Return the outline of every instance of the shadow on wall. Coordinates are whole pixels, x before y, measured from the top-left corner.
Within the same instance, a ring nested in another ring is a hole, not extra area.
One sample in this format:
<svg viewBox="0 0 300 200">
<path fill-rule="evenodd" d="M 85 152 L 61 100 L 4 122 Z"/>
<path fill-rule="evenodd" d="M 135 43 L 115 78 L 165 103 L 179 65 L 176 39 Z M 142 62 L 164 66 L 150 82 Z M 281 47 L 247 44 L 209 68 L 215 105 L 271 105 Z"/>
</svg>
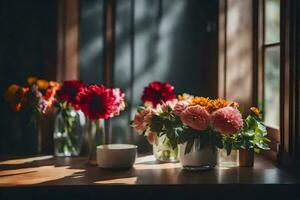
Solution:
<svg viewBox="0 0 300 200">
<path fill-rule="evenodd" d="M 215 28 L 207 32 L 208 23 L 217 18 L 218 0 L 208 1 L 191 0 L 187 1 L 177 0 L 142 0 L 134 1 L 134 13 L 133 28 L 131 19 L 132 7 L 131 0 L 116 1 L 116 29 L 114 77 L 114 85 L 123 89 L 126 93 L 129 107 L 122 115 L 112 120 L 114 139 L 115 143 L 128 142 L 143 143 L 146 149 L 150 148 L 142 137 L 137 137 L 128 126 L 130 120 L 133 116 L 137 106 L 141 104 L 140 98 L 144 87 L 150 82 L 155 80 L 164 81 L 168 81 L 175 85 L 177 93 L 187 92 L 192 94 L 212 96 L 215 95 L 209 85 L 215 84 L 216 79 L 209 79 L 212 75 L 213 69 L 217 67 L 217 36 Z M 82 7 L 81 26 L 81 76 L 83 80 L 88 80 L 88 82 L 101 81 L 97 73 L 103 73 L 101 52 L 103 51 L 102 38 L 103 35 L 100 26 L 102 19 L 100 15 L 101 8 L 96 7 L 102 5 L 103 0 L 94 0 L 85 3 Z M 131 31 L 134 30 L 134 46 L 131 45 Z M 134 60 L 130 60 L 132 52 Z"/>
</svg>

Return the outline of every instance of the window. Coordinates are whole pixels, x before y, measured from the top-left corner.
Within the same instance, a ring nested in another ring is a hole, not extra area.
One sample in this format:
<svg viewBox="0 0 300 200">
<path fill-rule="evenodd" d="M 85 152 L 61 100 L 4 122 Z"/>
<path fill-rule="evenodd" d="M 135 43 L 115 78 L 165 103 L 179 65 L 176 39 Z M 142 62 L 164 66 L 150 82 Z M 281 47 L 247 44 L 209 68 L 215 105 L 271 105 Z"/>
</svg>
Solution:
<svg viewBox="0 0 300 200">
<path fill-rule="evenodd" d="M 264 114 L 264 120 L 267 125 L 278 129 L 280 125 L 280 50 L 281 46 L 280 39 L 280 0 L 263 0 L 263 30 L 262 55 L 263 59 L 262 63 L 263 67 L 263 99 L 262 99 Z"/>
</svg>

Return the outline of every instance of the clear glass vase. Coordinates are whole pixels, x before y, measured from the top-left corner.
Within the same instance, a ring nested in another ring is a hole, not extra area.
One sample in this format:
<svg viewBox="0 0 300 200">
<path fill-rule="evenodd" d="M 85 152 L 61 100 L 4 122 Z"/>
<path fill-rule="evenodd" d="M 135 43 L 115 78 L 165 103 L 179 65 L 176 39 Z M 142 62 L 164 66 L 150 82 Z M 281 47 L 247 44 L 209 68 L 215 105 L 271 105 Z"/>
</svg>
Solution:
<svg viewBox="0 0 300 200">
<path fill-rule="evenodd" d="M 54 155 L 57 156 L 77 156 L 80 154 L 84 136 L 86 121 L 86 119 L 84 115 L 81 111 L 71 110 L 67 110 L 69 111 L 62 111 L 58 113 L 55 119 L 54 130 Z"/>
<path fill-rule="evenodd" d="M 88 131 L 87 129 L 88 137 L 88 164 L 93 165 L 97 165 L 96 156 L 96 149 L 98 145 L 102 145 L 107 143 L 107 139 L 106 131 L 105 127 L 108 127 L 107 125 L 105 126 L 105 120 L 101 119 L 97 119 L 99 120 L 89 121 L 88 126 Z"/>
<path fill-rule="evenodd" d="M 218 152 L 218 166 L 221 167 L 227 168 L 234 167 L 238 167 L 239 165 L 239 151 L 234 149 L 232 150 L 231 151 L 229 155 L 228 155 L 226 150 L 224 149 L 219 149 Z"/>
<path fill-rule="evenodd" d="M 217 150 L 215 146 L 206 144 L 207 145 L 201 146 L 201 144 L 202 144 L 200 140 L 202 140 L 200 138 L 196 138 L 195 140 L 194 138 L 194 143 L 189 153 L 186 153 L 186 150 L 187 142 L 184 143 L 179 146 L 180 152 L 179 156 L 180 155 L 179 159 L 181 164 L 184 169 L 192 171 L 198 171 L 211 169 L 215 167 L 217 163 Z"/>
<path fill-rule="evenodd" d="M 161 162 L 178 162 L 178 147 L 174 149 L 172 148 L 168 138 L 167 139 L 166 135 L 162 135 L 164 136 L 156 137 L 156 138 L 153 144 L 153 153 L 156 159 Z"/>
</svg>

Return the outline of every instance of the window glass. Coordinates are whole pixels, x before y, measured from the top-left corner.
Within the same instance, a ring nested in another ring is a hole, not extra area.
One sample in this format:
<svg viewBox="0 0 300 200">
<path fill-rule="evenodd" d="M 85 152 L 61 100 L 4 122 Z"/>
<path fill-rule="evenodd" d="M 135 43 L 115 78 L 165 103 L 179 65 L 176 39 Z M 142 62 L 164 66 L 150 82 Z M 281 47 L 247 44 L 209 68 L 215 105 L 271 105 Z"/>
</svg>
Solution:
<svg viewBox="0 0 300 200">
<path fill-rule="evenodd" d="M 264 88 L 265 92 L 264 102 L 265 114 L 264 119 L 265 117 L 265 123 L 270 126 L 279 127 L 279 117 L 280 105 L 279 101 L 280 97 L 280 49 L 279 45 L 274 47 L 269 47 L 265 49 L 265 72 L 264 76 L 265 80 Z"/>
<path fill-rule="evenodd" d="M 280 38 L 280 0 L 265 0 L 265 43 L 267 44 L 279 42 Z"/>
</svg>

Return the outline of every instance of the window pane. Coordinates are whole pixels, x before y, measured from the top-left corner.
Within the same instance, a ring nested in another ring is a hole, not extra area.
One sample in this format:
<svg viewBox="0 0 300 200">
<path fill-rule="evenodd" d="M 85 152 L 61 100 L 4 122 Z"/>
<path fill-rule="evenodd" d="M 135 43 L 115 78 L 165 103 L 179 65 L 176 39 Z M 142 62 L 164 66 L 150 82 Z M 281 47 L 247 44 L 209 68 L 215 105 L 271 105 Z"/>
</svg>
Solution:
<svg viewBox="0 0 300 200">
<path fill-rule="evenodd" d="M 280 105 L 279 101 L 280 97 L 280 47 L 278 46 L 274 46 L 276 47 L 272 47 L 266 48 L 265 53 L 265 83 L 264 87 L 265 91 L 264 104 L 265 112 L 265 116 L 264 116 L 266 124 L 272 126 L 279 127 L 279 115 Z"/>
<path fill-rule="evenodd" d="M 267 44 L 272 43 L 279 42 L 280 38 L 280 0 L 265 0 L 265 43 Z"/>
</svg>

